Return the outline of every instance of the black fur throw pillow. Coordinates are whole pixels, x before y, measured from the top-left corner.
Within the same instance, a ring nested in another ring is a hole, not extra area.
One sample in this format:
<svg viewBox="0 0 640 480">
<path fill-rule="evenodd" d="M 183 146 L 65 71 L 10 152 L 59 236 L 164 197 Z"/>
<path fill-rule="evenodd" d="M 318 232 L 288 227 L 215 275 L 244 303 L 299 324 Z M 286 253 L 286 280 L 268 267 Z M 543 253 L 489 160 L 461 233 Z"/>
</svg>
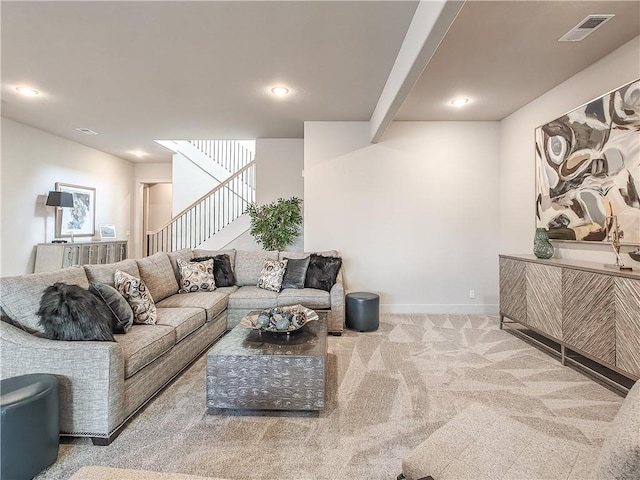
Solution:
<svg viewBox="0 0 640 480">
<path fill-rule="evenodd" d="M 212 259 L 214 260 L 213 273 L 216 287 L 223 287 L 234 286 L 236 282 L 236 278 L 230 262 L 230 257 L 226 254 L 219 254 L 221 255 L 200 257 L 190 260 L 193 262 L 200 262 Z"/>
<path fill-rule="evenodd" d="M 341 267 L 342 261 L 341 257 L 327 257 L 316 254 L 311 254 L 310 259 L 305 278 L 305 288 L 313 288 L 322 290 L 331 291 L 332 287 L 336 283 L 337 275 Z"/>
<path fill-rule="evenodd" d="M 112 332 L 112 316 L 105 304 L 89 291 L 76 285 L 70 285 L 59 282 L 46 288 L 42 296 L 39 309 L 37 313 L 40 318 L 39 323 L 43 328 L 45 337 L 55 340 L 82 340 L 115 341 Z"/>
</svg>

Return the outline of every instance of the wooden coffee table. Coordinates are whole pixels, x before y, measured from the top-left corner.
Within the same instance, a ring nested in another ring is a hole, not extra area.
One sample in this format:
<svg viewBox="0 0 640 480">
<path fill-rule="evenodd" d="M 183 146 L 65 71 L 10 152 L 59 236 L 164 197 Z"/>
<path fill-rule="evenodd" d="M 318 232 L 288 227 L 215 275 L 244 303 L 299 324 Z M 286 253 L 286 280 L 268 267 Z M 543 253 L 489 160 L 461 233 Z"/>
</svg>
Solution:
<svg viewBox="0 0 640 480">
<path fill-rule="evenodd" d="M 319 319 L 290 334 L 261 332 L 237 326 L 221 339 L 207 354 L 207 413 L 219 413 L 220 409 L 320 411 L 325 407 L 325 395 L 327 340 L 327 312 L 318 312 Z"/>
</svg>

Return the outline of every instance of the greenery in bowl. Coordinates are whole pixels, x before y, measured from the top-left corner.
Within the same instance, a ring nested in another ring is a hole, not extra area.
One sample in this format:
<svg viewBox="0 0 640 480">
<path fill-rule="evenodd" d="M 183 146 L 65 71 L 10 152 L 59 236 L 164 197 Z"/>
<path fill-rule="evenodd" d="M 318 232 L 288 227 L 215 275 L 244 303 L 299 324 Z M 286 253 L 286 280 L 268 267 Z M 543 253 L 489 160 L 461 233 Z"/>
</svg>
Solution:
<svg viewBox="0 0 640 480">
<path fill-rule="evenodd" d="M 251 220 L 251 228 L 250 233 L 259 244 L 266 250 L 283 250 L 287 246 L 293 244 L 299 234 L 300 228 L 302 224 L 302 200 L 296 197 L 292 197 L 288 199 L 281 198 L 276 201 L 266 205 L 260 206 L 254 203 L 250 204 L 246 211 Z"/>
</svg>

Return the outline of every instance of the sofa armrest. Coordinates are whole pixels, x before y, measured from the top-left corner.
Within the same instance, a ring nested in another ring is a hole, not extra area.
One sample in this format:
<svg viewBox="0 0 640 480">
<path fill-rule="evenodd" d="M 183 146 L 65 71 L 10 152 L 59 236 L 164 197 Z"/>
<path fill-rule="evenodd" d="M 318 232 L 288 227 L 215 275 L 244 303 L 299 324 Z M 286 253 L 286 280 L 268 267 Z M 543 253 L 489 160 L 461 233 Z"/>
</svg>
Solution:
<svg viewBox="0 0 640 480">
<path fill-rule="evenodd" d="M 37 337 L 3 321 L 0 325 L 0 342 L 1 376 L 5 378 L 32 373 L 47 373 L 56 375 L 60 383 L 60 425 L 61 433 L 90 436 L 106 436 L 124 421 L 123 409 L 124 397 L 124 361 L 121 347 L 115 342 L 79 341 L 60 341 Z"/>
<path fill-rule="evenodd" d="M 338 273 L 335 284 L 333 286 L 330 292 L 331 313 L 328 327 L 328 331 L 332 333 L 342 333 L 344 328 L 345 308 L 345 298 L 342 271 L 342 267 Z"/>
</svg>

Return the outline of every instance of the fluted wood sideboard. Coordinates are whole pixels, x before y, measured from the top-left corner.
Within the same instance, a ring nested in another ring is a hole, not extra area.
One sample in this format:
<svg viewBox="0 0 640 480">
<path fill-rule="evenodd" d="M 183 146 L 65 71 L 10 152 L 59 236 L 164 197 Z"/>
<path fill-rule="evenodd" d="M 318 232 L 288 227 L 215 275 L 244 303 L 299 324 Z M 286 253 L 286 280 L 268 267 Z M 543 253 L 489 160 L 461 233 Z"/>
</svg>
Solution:
<svg viewBox="0 0 640 480">
<path fill-rule="evenodd" d="M 52 271 L 76 265 L 93 264 L 105 264 L 118 262 L 127 258 L 127 241 L 121 240 L 114 240 L 112 241 L 97 241 L 70 243 L 42 243 L 37 245 L 34 272 L 36 273 Z"/>
<path fill-rule="evenodd" d="M 606 268 L 602 264 L 559 259 L 542 260 L 530 255 L 500 255 L 500 316 L 501 328 L 506 325 L 505 318 L 522 325 L 558 343 L 563 364 L 575 352 L 633 380 L 640 378 L 640 274 L 636 272 L 627 272 Z"/>
</svg>

